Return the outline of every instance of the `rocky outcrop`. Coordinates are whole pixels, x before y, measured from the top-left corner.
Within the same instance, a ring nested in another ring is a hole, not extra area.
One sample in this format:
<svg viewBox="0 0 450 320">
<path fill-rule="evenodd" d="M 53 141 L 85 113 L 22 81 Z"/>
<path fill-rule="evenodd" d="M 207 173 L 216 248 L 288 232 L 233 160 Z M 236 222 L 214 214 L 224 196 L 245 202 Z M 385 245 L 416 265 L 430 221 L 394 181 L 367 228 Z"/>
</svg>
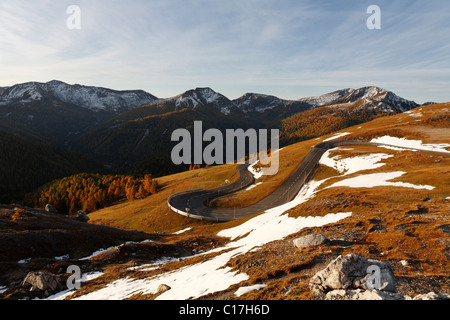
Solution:
<svg viewBox="0 0 450 320">
<path fill-rule="evenodd" d="M 371 290 L 355 289 L 357 290 L 344 290 L 333 290 L 328 292 L 325 297 L 326 300 L 403 300 L 406 298 L 399 294 L 375 289 Z"/>
<path fill-rule="evenodd" d="M 437 294 L 433 292 L 430 292 L 426 294 L 420 294 L 414 297 L 413 300 L 450 300 L 450 295 L 444 294 Z"/>
<path fill-rule="evenodd" d="M 433 300 L 450 299 L 450 295 L 430 293 L 418 295 L 413 298 L 411 296 L 399 294 L 396 291 L 395 277 L 391 267 L 388 263 L 376 260 L 368 259 L 362 256 L 351 254 L 339 256 L 328 264 L 326 268 L 316 273 L 310 280 L 310 288 L 317 298 L 328 300 Z"/>
<path fill-rule="evenodd" d="M 29 272 L 25 278 L 22 282 L 21 286 L 27 289 L 31 292 L 34 292 L 37 296 L 41 296 L 46 297 L 53 293 L 55 293 L 64 288 L 64 284 L 65 284 L 63 275 L 55 275 L 49 272 L 45 271 L 32 271 L 34 272 Z"/>
<path fill-rule="evenodd" d="M 318 294 L 323 294 L 333 290 L 362 289 L 374 289 L 392 292 L 396 292 L 395 283 L 395 278 L 392 270 L 389 264 L 375 260 L 367 259 L 364 257 L 352 254 L 340 256 L 328 264 L 328 266 L 314 275 L 310 281 L 311 289 Z M 371 270 L 376 270 L 373 275 Z"/>
</svg>

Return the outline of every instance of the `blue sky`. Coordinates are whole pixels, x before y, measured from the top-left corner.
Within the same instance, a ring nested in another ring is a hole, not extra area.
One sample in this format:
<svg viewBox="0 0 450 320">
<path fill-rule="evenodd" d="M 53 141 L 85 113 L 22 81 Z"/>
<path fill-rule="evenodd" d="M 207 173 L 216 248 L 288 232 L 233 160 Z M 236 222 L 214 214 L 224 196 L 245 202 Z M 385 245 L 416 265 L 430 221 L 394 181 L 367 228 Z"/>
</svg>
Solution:
<svg viewBox="0 0 450 320">
<path fill-rule="evenodd" d="M 349 0 L 333 1 L 309 0 L 127 0 L 1 0 L 0 5 L 0 87 L 30 81 L 47 81 L 56 79 L 71 83 L 109 87 L 115 89 L 143 89 L 159 97 L 170 97 L 192 88 L 208 86 L 232 99 L 236 98 L 247 92 L 266 93 L 289 99 L 318 95 L 343 88 L 357 88 L 368 85 L 376 85 L 418 102 L 433 101 L 439 102 L 450 101 L 450 1 L 440 0 L 419 1 Z M 370 30 L 366 27 L 367 7 L 374 4 L 381 8 L 381 30 Z M 65 11 L 69 5 L 78 5 L 81 10 L 81 30 L 69 30 L 65 24 L 69 16 Z"/>
</svg>

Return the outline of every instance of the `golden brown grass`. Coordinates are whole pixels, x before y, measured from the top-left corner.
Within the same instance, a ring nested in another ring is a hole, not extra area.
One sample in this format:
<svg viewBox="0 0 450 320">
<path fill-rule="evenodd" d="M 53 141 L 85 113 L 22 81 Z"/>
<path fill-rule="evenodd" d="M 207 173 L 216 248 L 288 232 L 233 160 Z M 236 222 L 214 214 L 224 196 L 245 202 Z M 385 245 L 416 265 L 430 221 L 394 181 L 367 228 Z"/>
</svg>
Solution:
<svg viewBox="0 0 450 320">
<path fill-rule="evenodd" d="M 206 225 L 212 224 L 209 223 L 187 218 L 171 211 L 167 205 L 167 199 L 171 194 L 182 191 L 200 188 L 209 189 L 219 187 L 225 185 L 227 180 L 231 183 L 239 178 L 235 165 L 224 165 L 180 173 L 159 178 L 157 180 L 162 187 L 159 192 L 144 199 L 124 202 L 120 204 L 97 211 L 89 215 L 92 223 L 106 225 L 122 229 L 143 231 L 148 233 L 161 232 L 174 232 L 188 227 Z"/>
<path fill-rule="evenodd" d="M 230 183 L 239 178 L 234 165 L 225 165 L 205 169 L 201 169 L 158 178 L 158 183 L 163 186 L 160 192 L 145 199 L 125 202 L 90 214 L 91 222 L 108 225 L 124 229 L 133 229 L 148 232 L 173 232 L 191 226 L 210 226 L 211 224 L 186 218 L 170 211 L 166 205 L 166 201 L 170 194 L 180 191 L 198 188 L 209 189 L 224 185 L 227 179 Z M 410 139 L 421 139 L 426 143 L 449 143 L 448 129 L 450 125 L 449 113 L 450 103 L 422 107 L 412 112 L 420 112 L 422 117 L 412 117 L 406 114 L 380 118 L 367 123 L 342 130 L 351 133 L 344 139 L 363 139 L 367 140 L 387 134 L 397 136 L 404 136 Z M 331 136 L 327 135 L 319 139 L 314 139 L 294 144 L 286 147 L 280 151 L 280 169 L 277 175 L 263 177 L 257 181 L 263 183 L 250 190 L 243 190 L 231 196 L 224 197 L 214 201 L 213 205 L 222 207 L 247 206 L 260 200 L 272 192 L 286 179 L 311 149 L 314 145 Z M 427 160 L 426 153 L 396 153 L 386 149 L 379 148 L 378 152 L 396 155 L 395 160 L 388 159 L 385 163 L 393 162 L 390 167 L 384 167 L 380 170 L 406 168 L 421 165 L 421 169 L 413 171 L 407 170 L 407 175 L 400 177 L 399 181 L 421 184 L 430 184 L 442 187 L 445 183 L 442 174 L 448 175 L 448 163 L 442 158 L 434 156 Z M 338 173 L 330 168 L 320 167 L 313 179 L 318 180 Z M 366 152 L 376 152 L 372 147 L 363 147 L 354 148 L 353 154 L 360 154 Z M 439 119 L 439 128 L 432 127 L 427 123 L 433 119 Z M 426 125 L 417 125 L 422 123 Z"/>
<path fill-rule="evenodd" d="M 242 190 L 232 195 L 219 198 L 211 202 L 211 205 L 218 207 L 245 207 L 253 204 L 261 200 L 278 188 L 296 168 L 310 151 L 313 146 L 319 143 L 318 140 L 313 139 L 288 146 L 279 151 L 279 156 L 280 166 L 277 174 L 272 176 L 263 176 L 254 183 L 262 182 L 263 183 L 249 190 Z"/>
<path fill-rule="evenodd" d="M 347 178 L 364 173 L 403 171 L 407 173 L 394 181 L 436 186 L 433 190 L 416 189 L 396 187 L 354 188 L 333 188 L 321 190 L 310 200 L 287 212 L 292 217 L 321 215 L 340 212 L 352 212 L 351 216 L 337 223 L 316 228 L 307 228 L 282 240 L 271 242 L 254 251 L 235 257 L 227 265 L 250 276 L 249 280 L 224 291 L 209 295 L 207 299 L 237 299 L 231 294 L 240 286 L 261 283 L 267 284 L 266 288 L 246 294 L 239 299 L 314 299 L 308 288 L 309 278 L 339 254 L 353 253 L 390 263 L 396 276 L 414 279 L 420 283 L 427 283 L 429 278 L 447 277 L 450 269 L 448 233 L 441 227 L 450 224 L 450 185 L 450 156 L 424 152 L 396 151 L 374 146 L 357 146 L 335 151 L 331 154 L 347 157 L 372 153 L 391 153 L 394 157 L 383 160 L 384 167 L 347 176 Z M 250 219 L 217 224 L 192 220 L 170 212 L 166 206 L 167 197 L 174 192 L 201 187 L 211 188 L 223 185 L 225 180 L 237 180 L 235 166 L 221 166 L 159 178 L 158 182 L 164 186 L 160 192 L 145 199 L 124 203 L 90 214 L 92 222 L 112 225 L 121 228 L 170 233 L 188 227 L 194 228 L 180 236 L 173 236 L 173 241 L 190 241 L 201 236 L 215 236 L 219 230 L 235 226 Z M 448 112 L 450 104 L 440 104 L 419 108 L 420 118 L 404 114 L 377 119 L 342 131 L 352 133 L 344 139 L 368 139 L 385 135 L 403 136 L 409 139 L 419 139 L 426 143 L 450 143 Z M 280 171 L 276 176 L 261 178 L 262 184 L 248 191 L 242 191 L 233 196 L 216 201 L 216 205 L 229 206 L 242 203 L 249 205 L 273 191 L 294 169 L 314 145 L 332 135 L 295 144 L 280 150 Z M 303 249 L 295 249 L 291 240 L 310 233 L 322 233 L 333 241 L 329 244 Z M 330 179 L 321 186 L 322 188 L 342 179 L 337 170 L 321 165 L 314 176 L 314 180 Z M 441 286 L 441 292 L 450 292 L 450 286 Z M 166 267 L 174 268 L 181 267 L 181 263 L 174 263 Z M 140 299 L 152 299 L 152 296 L 135 296 Z M 408 261 L 407 267 L 400 264 L 401 259 Z"/>
</svg>

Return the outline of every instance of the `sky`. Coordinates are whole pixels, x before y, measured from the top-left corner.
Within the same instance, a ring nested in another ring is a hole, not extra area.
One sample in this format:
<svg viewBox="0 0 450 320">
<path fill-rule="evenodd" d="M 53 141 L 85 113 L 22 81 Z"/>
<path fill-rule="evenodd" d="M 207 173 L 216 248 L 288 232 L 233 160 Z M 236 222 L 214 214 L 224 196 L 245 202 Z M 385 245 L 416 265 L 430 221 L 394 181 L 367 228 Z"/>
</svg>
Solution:
<svg viewBox="0 0 450 320">
<path fill-rule="evenodd" d="M 31 81 L 46 82 L 55 79 L 69 83 L 107 87 L 118 90 L 142 89 L 160 98 L 171 97 L 196 87 L 209 87 L 233 100 L 248 92 L 271 94 L 287 100 L 319 95 L 343 88 L 356 88 L 373 85 L 395 92 L 399 96 L 421 103 L 450 101 L 450 0 L 369 0 L 346 0 L 334 1 L 312 0 L 52 0 L 0 0 L 0 87 Z M 366 23 L 373 13 L 366 13 L 370 4 L 380 7 L 380 29 L 369 29 Z M 68 6 L 77 5 L 80 10 L 79 20 L 74 20 L 73 12 L 67 13 Z M 79 29 L 68 28 L 68 21 L 80 21 Z"/>
</svg>

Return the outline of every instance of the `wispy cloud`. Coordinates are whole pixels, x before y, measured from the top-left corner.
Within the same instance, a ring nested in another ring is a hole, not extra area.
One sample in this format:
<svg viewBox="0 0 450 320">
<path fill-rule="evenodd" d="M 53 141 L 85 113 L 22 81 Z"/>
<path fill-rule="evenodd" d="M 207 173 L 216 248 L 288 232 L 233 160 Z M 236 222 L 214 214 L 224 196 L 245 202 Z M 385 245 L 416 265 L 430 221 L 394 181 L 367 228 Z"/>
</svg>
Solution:
<svg viewBox="0 0 450 320">
<path fill-rule="evenodd" d="M 0 2 L 0 86 L 31 80 L 46 81 L 57 78 L 65 81 L 107 86 L 120 89 L 142 88 L 160 96 L 170 96 L 196 86 L 210 86 L 232 98 L 249 91 L 262 91 L 288 98 L 293 98 L 324 93 L 331 89 L 360 86 L 370 84 L 382 86 L 415 100 L 450 100 L 450 95 L 446 89 L 450 83 L 450 25 L 448 18 L 450 3 L 443 1 L 377 1 L 382 11 L 382 29 L 370 31 L 366 27 L 368 1 L 357 1 L 229 0 L 225 1 L 135 0 L 125 2 L 117 0 L 78 1 L 68 0 L 17 0 Z M 70 30 L 66 28 L 66 8 L 73 3 L 79 5 L 82 11 L 82 30 Z"/>
</svg>

